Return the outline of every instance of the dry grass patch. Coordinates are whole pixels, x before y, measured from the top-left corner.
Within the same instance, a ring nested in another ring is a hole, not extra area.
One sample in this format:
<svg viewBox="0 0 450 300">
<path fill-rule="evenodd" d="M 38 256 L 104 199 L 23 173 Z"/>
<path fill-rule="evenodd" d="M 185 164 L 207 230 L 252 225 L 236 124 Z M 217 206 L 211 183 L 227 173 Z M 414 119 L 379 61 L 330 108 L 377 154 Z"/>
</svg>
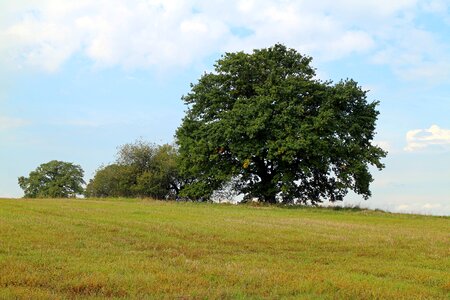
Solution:
<svg viewBox="0 0 450 300">
<path fill-rule="evenodd" d="M 0 298 L 34 299 L 92 299 L 111 298 L 202 299 L 206 298 L 233 299 L 313 298 L 322 299 L 348 298 L 373 299 L 444 299 L 448 296 L 450 283 L 448 275 L 449 268 L 450 218 L 393 214 L 378 212 L 308 208 L 304 209 L 288 209 L 276 207 L 257 207 L 117 199 L 97 200 L 22 200 L 0 199 Z"/>
</svg>

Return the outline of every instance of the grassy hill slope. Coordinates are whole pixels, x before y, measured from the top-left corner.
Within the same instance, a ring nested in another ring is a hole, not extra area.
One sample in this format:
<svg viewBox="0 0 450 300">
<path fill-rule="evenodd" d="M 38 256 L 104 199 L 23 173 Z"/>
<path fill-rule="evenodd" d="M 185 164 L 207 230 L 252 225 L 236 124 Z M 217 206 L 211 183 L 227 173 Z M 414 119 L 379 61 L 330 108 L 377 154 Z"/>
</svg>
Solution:
<svg viewBox="0 0 450 300">
<path fill-rule="evenodd" d="M 450 293 L 449 269 L 450 218 L 395 214 L 372 211 L 358 211 L 309 208 L 293 209 L 273 207 L 259 207 L 131 200 L 22 200 L 0 199 L 0 298 L 52 299 L 71 298 L 165 298 L 169 299 L 226 298 L 258 299 L 291 298 L 321 299 L 338 298 L 390 299 L 445 299 Z"/>
</svg>

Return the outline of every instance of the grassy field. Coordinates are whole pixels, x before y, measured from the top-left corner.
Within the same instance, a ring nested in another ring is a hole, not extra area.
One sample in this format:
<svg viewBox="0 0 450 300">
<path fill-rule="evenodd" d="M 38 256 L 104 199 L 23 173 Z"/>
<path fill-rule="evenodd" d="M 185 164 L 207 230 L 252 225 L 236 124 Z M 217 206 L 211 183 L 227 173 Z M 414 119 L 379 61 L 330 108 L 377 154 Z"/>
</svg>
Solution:
<svg viewBox="0 0 450 300">
<path fill-rule="evenodd" d="M 98 299 L 102 298 L 179 299 L 365 299 L 448 299 L 450 292 L 450 218 L 385 213 L 381 212 L 303 208 L 293 209 L 274 207 L 260 207 L 130 200 L 22 200 L 0 199 L 0 299 Z"/>
</svg>

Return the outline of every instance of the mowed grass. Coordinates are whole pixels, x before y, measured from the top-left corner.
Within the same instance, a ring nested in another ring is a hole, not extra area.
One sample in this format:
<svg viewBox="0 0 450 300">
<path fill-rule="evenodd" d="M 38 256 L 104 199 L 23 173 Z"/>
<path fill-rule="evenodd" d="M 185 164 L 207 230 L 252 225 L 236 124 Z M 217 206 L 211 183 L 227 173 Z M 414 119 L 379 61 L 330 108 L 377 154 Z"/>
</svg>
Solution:
<svg viewBox="0 0 450 300">
<path fill-rule="evenodd" d="M 359 211 L 310 208 L 292 209 L 276 207 L 261 207 L 116 199 L 98 200 L 24 200 L 0 199 L 0 299 L 90 299 L 113 298 L 162 299 L 342 299 L 448 299 L 450 292 L 450 218 L 386 213 L 374 211 Z"/>
</svg>

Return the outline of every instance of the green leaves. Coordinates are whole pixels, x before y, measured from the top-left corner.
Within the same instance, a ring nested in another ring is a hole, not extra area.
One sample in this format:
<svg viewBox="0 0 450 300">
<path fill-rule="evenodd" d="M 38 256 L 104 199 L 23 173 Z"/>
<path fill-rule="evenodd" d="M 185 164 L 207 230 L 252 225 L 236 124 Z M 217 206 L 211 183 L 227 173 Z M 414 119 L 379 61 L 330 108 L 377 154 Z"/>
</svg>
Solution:
<svg viewBox="0 0 450 300">
<path fill-rule="evenodd" d="M 179 175 L 177 163 L 177 150 L 172 146 L 167 144 L 163 145 L 155 145 L 140 140 L 121 146 L 118 150 L 117 163 L 101 167 L 96 173 L 94 177 L 89 183 L 86 189 L 86 196 L 91 197 L 150 197 L 158 199 L 162 199 L 170 197 L 174 197 L 178 194 L 180 187 L 183 183 Z"/>
<path fill-rule="evenodd" d="M 367 103 L 365 92 L 352 80 L 339 81 L 336 85 L 315 79 L 315 70 L 310 66 L 311 58 L 300 55 L 293 49 L 278 44 L 270 48 L 257 50 L 250 54 L 241 52 L 225 54 L 215 65 L 215 72 L 204 74 L 183 99 L 189 108 L 182 124 L 178 129 L 176 135 L 179 146 L 181 171 L 192 179 L 182 192 L 191 198 L 207 197 L 229 181 L 238 178 L 241 182 L 237 186 L 246 197 L 256 197 L 265 202 L 320 202 L 324 199 L 339 200 L 351 189 L 365 197 L 370 196 L 369 183 L 373 180 L 367 168 L 369 164 L 382 168 L 381 160 L 386 154 L 383 150 L 371 144 L 374 134 L 378 102 Z"/>
<path fill-rule="evenodd" d="M 133 194 L 131 187 L 135 179 L 134 176 L 134 170 L 130 166 L 118 164 L 111 164 L 109 165 L 100 167 L 96 172 L 94 178 L 90 180 L 89 184 L 87 185 L 85 193 L 86 197 L 131 197 Z"/>
<path fill-rule="evenodd" d="M 84 172 L 80 166 L 71 163 L 54 160 L 41 165 L 34 171 L 30 172 L 29 177 L 19 177 L 18 180 L 19 185 L 24 191 L 24 198 L 61 198 L 74 197 L 78 194 L 83 194 L 83 189 L 82 185 L 84 184 L 83 176 Z"/>
</svg>

